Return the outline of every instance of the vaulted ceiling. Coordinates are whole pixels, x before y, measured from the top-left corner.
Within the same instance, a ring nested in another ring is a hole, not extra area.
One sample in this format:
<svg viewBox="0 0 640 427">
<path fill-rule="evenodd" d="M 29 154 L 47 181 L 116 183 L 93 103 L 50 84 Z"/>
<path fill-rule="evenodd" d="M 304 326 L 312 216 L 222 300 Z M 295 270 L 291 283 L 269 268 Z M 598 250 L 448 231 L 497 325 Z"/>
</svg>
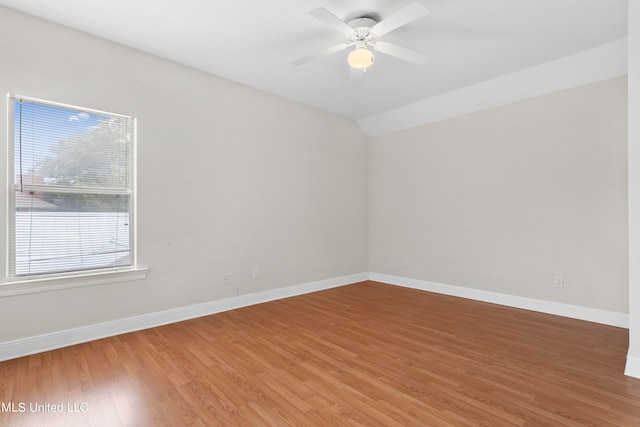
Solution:
<svg viewBox="0 0 640 427">
<path fill-rule="evenodd" d="M 356 120 L 363 119 L 442 94 L 594 48 L 627 37 L 627 0 L 420 0 L 429 10 L 428 14 L 386 35 L 385 40 L 425 53 L 431 58 L 426 64 L 418 66 L 378 53 L 374 64 L 366 73 L 351 77 L 346 58 L 348 51 L 337 52 L 300 66 L 292 65 L 294 60 L 344 41 L 344 36 L 308 13 L 312 8 L 323 7 L 345 21 L 364 15 L 384 19 L 412 1 L 378 0 L 164 0 L 120 0 L 98 1 L 74 0 L 0 0 L 0 4 L 88 33 L 341 116 Z"/>
</svg>

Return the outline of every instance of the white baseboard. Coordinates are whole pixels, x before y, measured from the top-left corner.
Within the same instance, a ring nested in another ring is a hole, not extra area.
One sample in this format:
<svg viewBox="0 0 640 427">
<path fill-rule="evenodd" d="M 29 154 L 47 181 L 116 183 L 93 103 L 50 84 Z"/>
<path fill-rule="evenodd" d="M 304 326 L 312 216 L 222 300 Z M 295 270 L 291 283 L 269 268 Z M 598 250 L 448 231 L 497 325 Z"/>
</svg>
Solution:
<svg viewBox="0 0 640 427">
<path fill-rule="evenodd" d="M 410 288 L 470 299 L 534 311 L 582 320 L 629 329 L 629 314 L 620 313 L 597 309 L 560 303 L 517 296 L 469 288 L 438 283 L 415 279 L 377 273 L 369 273 L 369 280 Z M 636 370 L 640 374 L 640 366 Z"/>
<path fill-rule="evenodd" d="M 627 314 L 522 297 L 396 276 L 377 273 L 362 273 L 324 280 L 214 301 L 153 313 L 76 328 L 0 343 L 0 361 L 2 361 L 121 334 L 191 319 L 262 303 L 370 280 L 410 288 L 465 298 L 572 318 L 625 328 L 629 328 L 629 319 Z M 631 376 L 640 378 L 640 358 L 628 357 L 625 374 Z"/>
<path fill-rule="evenodd" d="M 636 357 L 628 356 L 626 365 L 625 370 L 625 375 L 640 379 L 640 358 Z"/>
<path fill-rule="evenodd" d="M 368 273 L 361 273 L 352 275 L 313 282 L 246 295 L 214 301 L 153 313 L 76 328 L 0 343 L 0 361 L 7 360 L 112 336 L 200 317 L 275 300 L 337 287 L 368 280 Z"/>
</svg>

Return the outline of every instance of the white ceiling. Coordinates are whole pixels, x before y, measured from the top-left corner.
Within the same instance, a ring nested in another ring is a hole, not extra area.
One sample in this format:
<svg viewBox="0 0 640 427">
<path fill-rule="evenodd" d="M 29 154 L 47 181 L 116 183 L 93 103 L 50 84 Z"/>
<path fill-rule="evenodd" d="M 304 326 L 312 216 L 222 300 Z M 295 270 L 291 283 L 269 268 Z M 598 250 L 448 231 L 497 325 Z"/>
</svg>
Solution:
<svg viewBox="0 0 640 427">
<path fill-rule="evenodd" d="M 430 61 L 419 67 L 378 53 L 373 66 L 356 80 L 350 80 L 345 50 L 296 68 L 292 61 L 343 41 L 345 37 L 307 13 L 313 8 L 324 7 L 346 21 L 362 15 L 377 15 L 382 20 L 412 0 L 133 0 L 0 0 L 0 4 L 271 93 L 351 119 L 363 119 L 409 104 L 577 53 L 626 37 L 627 33 L 627 0 L 420 0 L 430 10 L 429 14 L 385 36 L 385 40 L 429 54 Z"/>
</svg>

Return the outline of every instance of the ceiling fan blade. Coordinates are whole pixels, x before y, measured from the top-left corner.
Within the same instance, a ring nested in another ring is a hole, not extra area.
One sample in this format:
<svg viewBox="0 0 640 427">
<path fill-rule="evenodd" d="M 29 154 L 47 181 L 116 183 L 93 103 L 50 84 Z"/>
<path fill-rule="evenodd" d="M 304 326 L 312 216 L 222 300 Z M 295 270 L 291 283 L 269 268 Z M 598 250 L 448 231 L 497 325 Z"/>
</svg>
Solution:
<svg viewBox="0 0 640 427">
<path fill-rule="evenodd" d="M 407 48 L 391 43 L 382 41 L 378 41 L 373 45 L 375 50 L 388 55 L 413 63 L 417 65 L 422 65 L 428 61 L 429 57 L 423 53 Z"/>
<path fill-rule="evenodd" d="M 309 11 L 309 14 L 322 21 L 344 35 L 351 35 L 355 33 L 354 29 L 342 20 L 324 8 L 320 7 Z"/>
<path fill-rule="evenodd" d="M 379 36 L 386 34 L 400 27 L 425 15 L 428 14 L 428 10 L 421 2 L 414 1 L 372 27 L 372 31 Z"/>
<path fill-rule="evenodd" d="M 341 51 L 347 48 L 350 44 L 345 42 L 322 50 L 317 52 L 313 54 L 299 59 L 293 62 L 293 65 L 299 66 L 324 56 Z"/>
</svg>

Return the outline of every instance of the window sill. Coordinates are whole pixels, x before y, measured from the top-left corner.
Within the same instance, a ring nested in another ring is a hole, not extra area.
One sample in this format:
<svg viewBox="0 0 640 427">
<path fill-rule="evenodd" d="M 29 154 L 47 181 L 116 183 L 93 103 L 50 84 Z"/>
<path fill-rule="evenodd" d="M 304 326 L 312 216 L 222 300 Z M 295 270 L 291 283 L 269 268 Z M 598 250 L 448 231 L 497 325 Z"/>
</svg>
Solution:
<svg viewBox="0 0 640 427">
<path fill-rule="evenodd" d="M 134 268 L 136 269 L 107 271 L 71 276 L 48 278 L 25 280 L 11 281 L 0 285 L 0 298 L 4 297 L 27 294 L 82 287 L 137 280 L 142 280 L 146 278 L 148 272 L 148 268 Z"/>
</svg>

